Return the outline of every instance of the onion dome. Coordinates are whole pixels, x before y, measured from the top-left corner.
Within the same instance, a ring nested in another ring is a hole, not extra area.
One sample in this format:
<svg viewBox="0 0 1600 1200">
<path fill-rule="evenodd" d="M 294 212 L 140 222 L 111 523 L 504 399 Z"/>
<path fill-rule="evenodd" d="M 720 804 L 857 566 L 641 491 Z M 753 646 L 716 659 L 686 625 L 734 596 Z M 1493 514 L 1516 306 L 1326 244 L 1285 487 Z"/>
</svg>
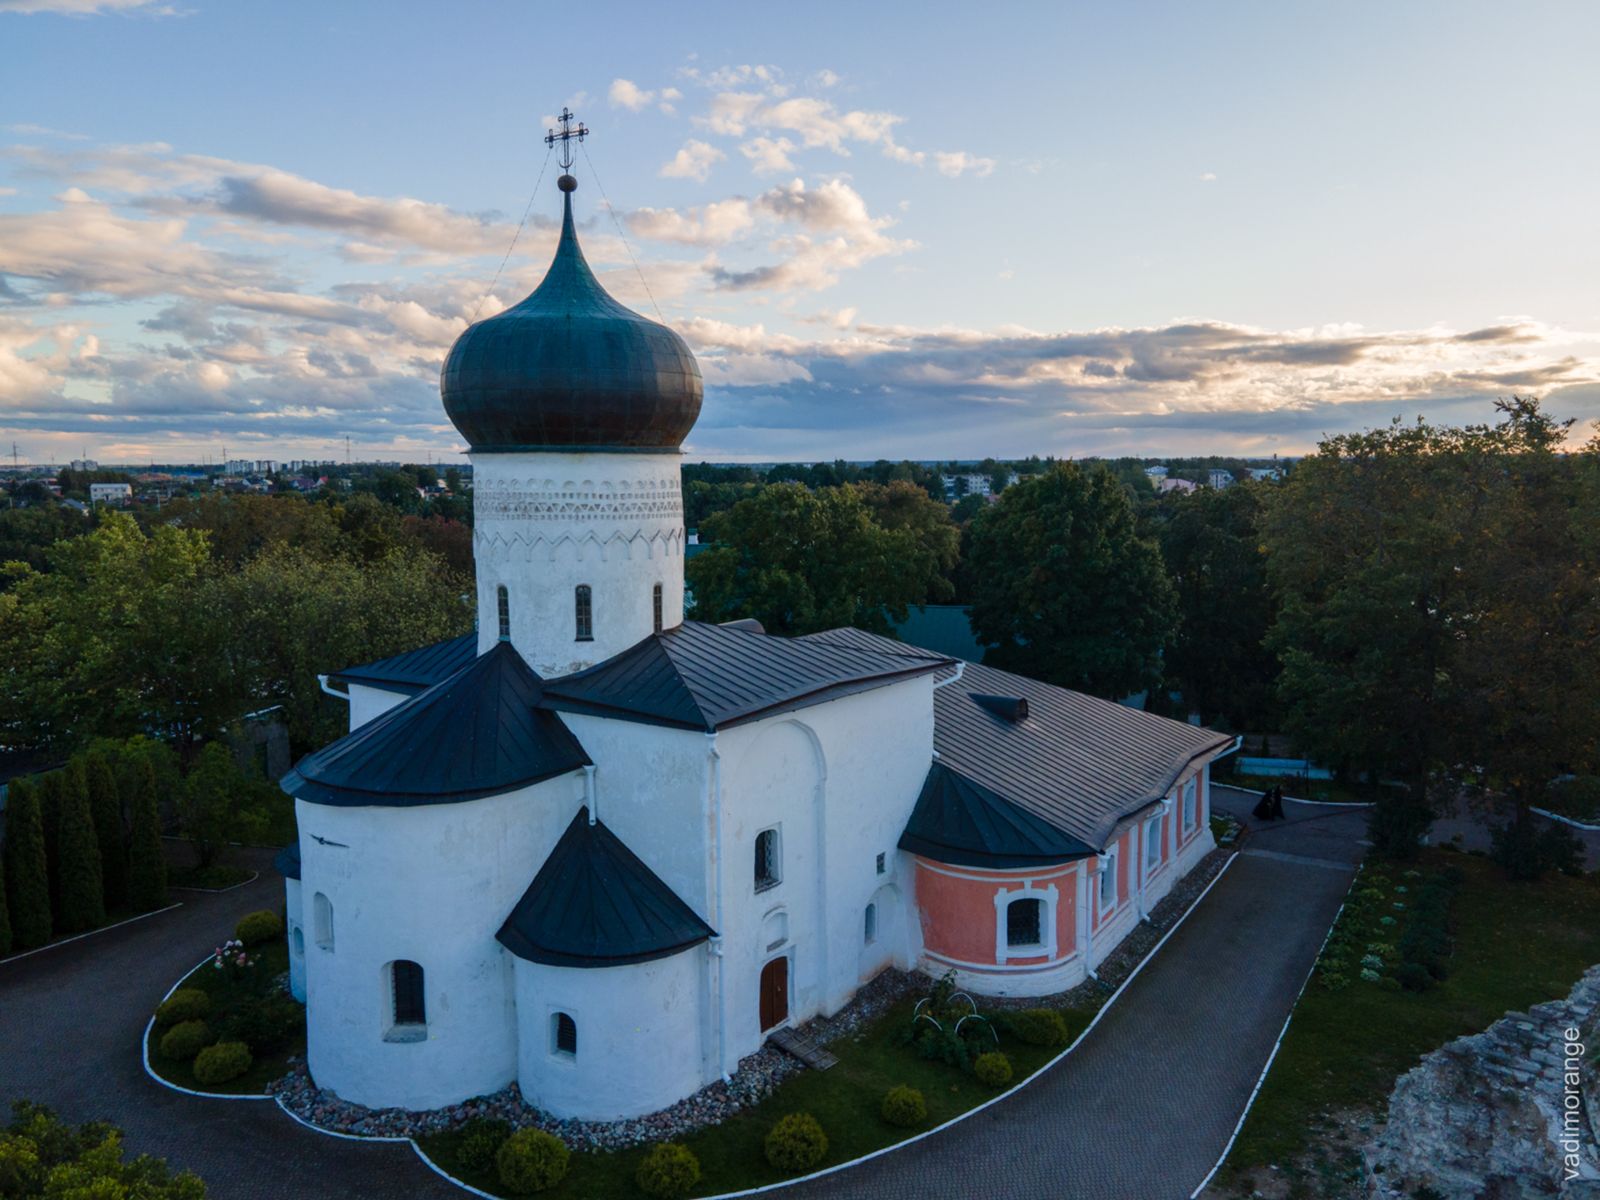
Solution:
<svg viewBox="0 0 1600 1200">
<path fill-rule="evenodd" d="M 622 306 L 603 289 L 585 260 L 575 233 L 570 196 L 577 182 L 565 174 L 560 178 L 564 210 L 560 242 L 544 280 L 530 296 L 507 310 L 470 326 L 455 342 L 441 372 L 441 392 L 446 413 L 474 451 L 661 451 L 679 448 L 697 418 L 702 402 L 703 381 L 694 356 L 679 334 Z"/>
</svg>

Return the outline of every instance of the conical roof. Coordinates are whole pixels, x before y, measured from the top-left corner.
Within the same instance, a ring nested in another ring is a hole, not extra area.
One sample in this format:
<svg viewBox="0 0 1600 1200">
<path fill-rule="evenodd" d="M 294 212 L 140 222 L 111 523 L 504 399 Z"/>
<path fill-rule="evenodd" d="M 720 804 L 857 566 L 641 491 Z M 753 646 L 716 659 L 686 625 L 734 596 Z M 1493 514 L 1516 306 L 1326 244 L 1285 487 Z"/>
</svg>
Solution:
<svg viewBox="0 0 1600 1200">
<path fill-rule="evenodd" d="M 624 307 L 603 289 L 585 260 L 574 227 L 570 190 L 565 190 L 561 241 L 540 287 L 517 305 L 467 328 L 452 347 L 441 373 L 441 393 L 447 414 L 475 451 L 669 450 L 677 448 L 692 428 L 702 404 L 702 377 L 693 355 L 677 333 Z"/>
<path fill-rule="evenodd" d="M 578 812 L 525 893 L 505 921 L 496 938 L 514 954 L 531 962 L 582 968 L 617 966 L 670 956 L 714 936 L 714 931 L 610 830 L 600 821 L 590 822 L 586 806 Z"/>
<path fill-rule="evenodd" d="M 557 714 L 537 707 L 543 683 L 509 642 L 501 642 L 463 669 L 400 704 L 333 743 L 303 758 L 279 783 L 285 792 L 313 803 L 340 806 L 407 806 L 462 801 L 508 792 L 587 765 L 591 760 Z"/>
</svg>

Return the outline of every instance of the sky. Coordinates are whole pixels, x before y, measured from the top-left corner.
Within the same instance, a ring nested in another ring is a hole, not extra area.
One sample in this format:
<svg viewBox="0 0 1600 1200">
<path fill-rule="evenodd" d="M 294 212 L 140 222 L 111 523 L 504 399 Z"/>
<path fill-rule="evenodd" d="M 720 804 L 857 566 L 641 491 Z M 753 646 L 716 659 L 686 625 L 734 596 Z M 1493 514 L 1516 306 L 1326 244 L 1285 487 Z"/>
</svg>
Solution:
<svg viewBox="0 0 1600 1200">
<path fill-rule="evenodd" d="M 581 242 L 608 290 L 686 337 L 706 378 L 706 405 L 686 448 L 694 458 L 761 460 L 1306 453 L 1322 436 L 1403 420 L 1490 421 L 1496 396 L 1535 393 L 1584 433 L 1600 413 L 1600 73 L 1600 6 L 1591 3 L 1091 4 L 717 4 L 151 0 L 0 0 L 0 449 L 26 462 L 342 458 L 458 461 L 465 447 L 438 402 L 438 368 L 460 330 L 527 295 L 549 263 L 560 206 L 543 134 L 566 103 L 592 130 L 575 165 Z"/>
</svg>

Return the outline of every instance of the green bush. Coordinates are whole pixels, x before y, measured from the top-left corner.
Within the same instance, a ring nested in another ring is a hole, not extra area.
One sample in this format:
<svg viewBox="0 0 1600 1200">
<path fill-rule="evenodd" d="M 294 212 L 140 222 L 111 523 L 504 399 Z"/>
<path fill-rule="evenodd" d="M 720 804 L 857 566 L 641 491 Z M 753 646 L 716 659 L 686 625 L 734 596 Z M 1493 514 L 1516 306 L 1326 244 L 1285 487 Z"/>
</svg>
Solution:
<svg viewBox="0 0 1600 1200">
<path fill-rule="evenodd" d="M 1396 970 L 1394 977 L 1404 989 L 1417 992 L 1427 991 L 1435 985 L 1435 979 L 1424 964 L 1413 962 L 1402 962 Z"/>
<path fill-rule="evenodd" d="M 928 1112 L 925 1099 L 921 1091 L 906 1085 L 899 1085 L 889 1090 L 882 1101 L 881 1116 L 888 1124 L 902 1128 L 913 1128 L 922 1124 L 927 1118 Z"/>
<path fill-rule="evenodd" d="M 178 988 L 158 1006 L 155 1015 L 157 1028 L 164 1028 L 182 1022 L 202 1020 L 211 1014 L 211 999 L 208 993 L 198 988 Z"/>
<path fill-rule="evenodd" d="M 63 1124 L 50 1109 L 20 1099 L 12 1105 L 13 1121 L 0 1134 L 0 1197 L 94 1197 L 100 1200 L 135 1196 L 142 1200 L 205 1200 L 205 1185 L 188 1171 L 173 1177 L 162 1160 L 143 1155 L 125 1162 L 120 1133 L 112 1126 L 97 1122 L 75 1127 Z"/>
<path fill-rule="evenodd" d="M 1002 1087 L 1009 1083 L 1013 1076 L 1012 1067 L 1005 1053 L 993 1051 L 978 1056 L 974 1063 L 974 1073 L 979 1081 L 990 1087 L 997 1088 Z"/>
<path fill-rule="evenodd" d="M 59 932 L 68 933 L 91 930 L 105 923 L 106 917 L 99 844 L 89 800 L 85 771 L 82 760 L 73 760 L 54 775 L 56 800 L 58 804 L 55 866 L 59 889 Z"/>
<path fill-rule="evenodd" d="M 1065 1046 L 1069 1039 L 1069 1030 L 1063 1014 L 1057 1010 L 1046 1008 L 1035 1008 L 1012 1013 L 1005 1018 L 1005 1024 L 1010 1033 L 1019 1040 L 1030 1045 L 1053 1047 Z"/>
<path fill-rule="evenodd" d="M 496 1161 L 499 1180 L 506 1189 L 515 1194 L 528 1194 L 546 1189 L 561 1181 L 568 1169 L 569 1150 L 560 1139 L 544 1131 L 530 1128 L 520 1130 L 510 1136 L 497 1152 Z"/>
<path fill-rule="evenodd" d="M 828 1146 L 827 1136 L 815 1118 L 808 1113 L 792 1113 L 781 1118 L 768 1133 L 764 1141 L 764 1153 L 769 1165 L 792 1173 L 806 1171 L 819 1164 L 826 1154 Z"/>
<path fill-rule="evenodd" d="M 239 920 L 235 932 L 235 937 L 247 947 L 254 946 L 281 937 L 284 932 L 284 923 L 275 912 L 268 910 L 260 910 L 246 915 Z"/>
<path fill-rule="evenodd" d="M 200 1051 L 212 1043 L 214 1036 L 208 1025 L 202 1020 L 192 1019 L 173 1025 L 161 1038 L 159 1049 L 163 1057 L 174 1061 L 185 1062 L 194 1060 Z"/>
<path fill-rule="evenodd" d="M 459 1131 L 456 1154 L 457 1161 L 465 1169 L 472 1172 L 483 1172 L 491 1168 L 501 1147 L 511 1135 L 512 1130 L 509 1122 L 497 1119 L 478 1117 L 465 1122 Z"/>
<path fill-rule="evenodd" d="M 47 847 L 41 795 L 34 781 L 25 777 L 17 777 L 10 782 L 6 816 L 6 837 L 3 843 L 7 887 L 9 891 L 9 913 L 15 950 L 23 950 L 45 945 L 52 937 L 52 913 L 47 862 Z"/>
<path fill-rule="evenodd" d="M 206 1085 L 214 1085 L 224 1083 L 236 1078 L 250 1069 L 253 1059 L 249 1047 L 241 1041 L 219 1042 L 207 1047 L 199 1052 L 193 1064 L 193 1072 L 197 1081 Z"/>
<path fill-rule="evenodd" d="M 656 1200 L 682 1200 L 701 1179 L 701 1168 L 697 1157 L 686 1146 L 676 1143 L 659 1143 L 651 1148 L 638 1167 L 635 1178 L 640 1191 Z"/>
<path fill-rule="evenodd" d="M 286 1047 L 300 1035 L 305 1026 L 304 1008 L 282 991 L 265 996 L 248 998 L 240 1002 L 219 1021 L 219 1035 L 223 1041 L 244 1041 L 256 1054 L 271 1054 Z"/>
</svg>

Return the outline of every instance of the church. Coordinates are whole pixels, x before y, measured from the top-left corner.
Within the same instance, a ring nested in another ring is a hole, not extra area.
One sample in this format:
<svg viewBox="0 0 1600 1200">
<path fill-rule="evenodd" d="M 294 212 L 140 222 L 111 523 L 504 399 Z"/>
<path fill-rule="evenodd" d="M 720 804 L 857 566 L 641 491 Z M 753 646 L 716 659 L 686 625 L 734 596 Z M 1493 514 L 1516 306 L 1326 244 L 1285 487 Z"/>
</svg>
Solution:
<svg viewBox="0 0 1600 1200">
<path fill-rule="evenodd" d="M 323 687 L 349 701 L 349 734 L 302 759 L 281 783 L 294 798 L 300 839 L 284 851 L 292 990 L 307 1003 L 308 1067 L 318 1085 L 365 1107 L 435 1108 L 517 1084 L 529 1103 L 558 1117 L 605 1121 L 653 1113 L 728 1075 L 774 1031 L 837 1010 L 888 967 L 948 973 L 977 996 L 1048 996 L 1080 983 L 1211 847 L 1207 765 L 1232 744 L 1226 736 L 846 627 L 794 638 L 768 635 L 754 620 L 712 625 L 685 619 L 681 448 L 702 406 L 701 371 L 681 336 L 617 303 L 592 274 L 577 240 L 571 173 L 566 174 L 559 245 L 541 285 L 523 301 L 463 331 L 440 377 L 444 409 L 471 449 L 478 628 L 471 634 L 328 675 Z"/>
</svg>

